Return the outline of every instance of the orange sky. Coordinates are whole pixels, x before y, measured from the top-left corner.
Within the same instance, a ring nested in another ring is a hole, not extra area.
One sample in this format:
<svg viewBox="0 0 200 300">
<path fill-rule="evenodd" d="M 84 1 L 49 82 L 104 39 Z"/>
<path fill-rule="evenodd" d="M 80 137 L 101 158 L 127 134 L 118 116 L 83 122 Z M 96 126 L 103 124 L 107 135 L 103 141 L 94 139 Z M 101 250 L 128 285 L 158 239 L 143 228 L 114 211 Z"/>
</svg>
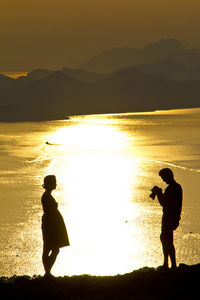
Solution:
<svg viewBox="0 0 200 300">
<path fill-rule="evenodd" d="M 148 43 L 164 38 L 172 37 L 178 39 L 187 45 L 200 48 L 200 40 L 199 36 L 200 26 L 200 0 L 194 0 L 79 0 L 0 0 L 0 68 L 2 72 L 14 71 L 28 71 L 36 67 L 56 68 L 78 64 L 107 48 L 118 46 L 142 47 Z"/>
</svg>

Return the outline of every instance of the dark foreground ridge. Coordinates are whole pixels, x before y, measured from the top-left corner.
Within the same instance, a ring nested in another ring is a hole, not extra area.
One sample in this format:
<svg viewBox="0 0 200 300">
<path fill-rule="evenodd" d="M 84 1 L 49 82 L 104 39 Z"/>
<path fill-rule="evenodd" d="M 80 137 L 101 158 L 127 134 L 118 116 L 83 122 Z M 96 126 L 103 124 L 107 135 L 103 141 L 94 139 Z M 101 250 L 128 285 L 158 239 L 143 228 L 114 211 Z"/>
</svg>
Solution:
<svg viewBox="0 0 200 300">
<path fill-rule="evenodd" d="M 26 276 L 14 276 L 10 278 L 4 277 L 0 277 L 0 291 L 1 299 L 74 299 L 90 299 L 113 299 L 117 300 L 138 299 L 190 299 L 198 295 L 199 290 L 200 264 L 189 266 L 182 264 L 180 264 L 176 271 L 166 271 L 159 269 L 150 268 L 146 267 L 125 275 L 109 276 L 91 276 L 87 275 L 67 277 L 67 276 L 48 279 L 41 276 L 36 276 L 32 277 Z"/>
</svg>

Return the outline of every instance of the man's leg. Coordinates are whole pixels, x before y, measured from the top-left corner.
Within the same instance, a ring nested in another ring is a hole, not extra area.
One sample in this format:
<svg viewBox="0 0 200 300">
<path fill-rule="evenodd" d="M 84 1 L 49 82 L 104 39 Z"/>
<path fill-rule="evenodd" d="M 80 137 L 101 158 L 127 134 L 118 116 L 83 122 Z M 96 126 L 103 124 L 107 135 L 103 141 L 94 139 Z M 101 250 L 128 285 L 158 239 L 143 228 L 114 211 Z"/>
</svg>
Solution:
<svg viewBox="0 0 200 300">
<path fill-rule="evenodd" d="M 176 257 L 175 248 L 173 242 L 173 230 L 170 230 L 169 235 L 169 254 L 171 262 L 172 268 L 173 269 L 175 269 L 177 267 L 176 264 Z"/>
<path fill-rule="evenodd" d="M 160 238 L 162 245 L 164 260 L 163 267 L 168 268 L 168 262 L 169 250 L 167 238 L 167 235 L 165 231 L 162 231 L 160 237 Z"/>
</svg>

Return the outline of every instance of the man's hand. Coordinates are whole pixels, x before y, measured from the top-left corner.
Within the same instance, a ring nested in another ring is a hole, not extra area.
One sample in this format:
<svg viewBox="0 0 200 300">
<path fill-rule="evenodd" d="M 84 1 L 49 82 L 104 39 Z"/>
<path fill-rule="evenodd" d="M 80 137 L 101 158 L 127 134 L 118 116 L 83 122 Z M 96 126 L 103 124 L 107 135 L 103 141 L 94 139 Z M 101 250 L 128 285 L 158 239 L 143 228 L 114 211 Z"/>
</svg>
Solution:
<svg viewBox="0 0 200 300">
<path fill-rule="evenodd" d="M 157 186 L 154 186 L 151 191 L 153 192 L 150 194 L 150 197 L 154 200 L 156 196 L 157 195 L 161 193 L 162 195 L 162 189 Z"/>
</svg>

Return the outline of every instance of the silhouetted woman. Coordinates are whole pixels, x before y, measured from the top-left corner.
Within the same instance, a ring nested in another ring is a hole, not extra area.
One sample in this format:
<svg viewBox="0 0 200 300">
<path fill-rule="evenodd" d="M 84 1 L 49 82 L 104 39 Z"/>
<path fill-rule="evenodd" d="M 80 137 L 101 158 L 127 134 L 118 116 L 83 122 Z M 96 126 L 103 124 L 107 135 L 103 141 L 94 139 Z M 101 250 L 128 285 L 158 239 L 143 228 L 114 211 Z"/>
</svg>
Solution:
<svg viewBox="0 0 200 300">
<path fill-rule="evenodd" d="M 69 241 L 67 232 L 63 218 L 58 209 L 58 205 L 57 203 L 51 194 L 52 190 L 56 189 L 57 184 L 56 181 L 56 177 L 53 175 L 49 175 L 44 178 L 44 182 L 43 187 L 45 191 L 42 196 L 41 203 L 42 201 L 43 211 L 44 213 L 42 217 L 42 225 L 43 243 L 44 241 L 43 248 L 43 252 L 42 259 L 45 271 L 45 276 L 51 276 L 51 270 L 59 252 L 59 248 L 69 246 Z"/>
</svg>

